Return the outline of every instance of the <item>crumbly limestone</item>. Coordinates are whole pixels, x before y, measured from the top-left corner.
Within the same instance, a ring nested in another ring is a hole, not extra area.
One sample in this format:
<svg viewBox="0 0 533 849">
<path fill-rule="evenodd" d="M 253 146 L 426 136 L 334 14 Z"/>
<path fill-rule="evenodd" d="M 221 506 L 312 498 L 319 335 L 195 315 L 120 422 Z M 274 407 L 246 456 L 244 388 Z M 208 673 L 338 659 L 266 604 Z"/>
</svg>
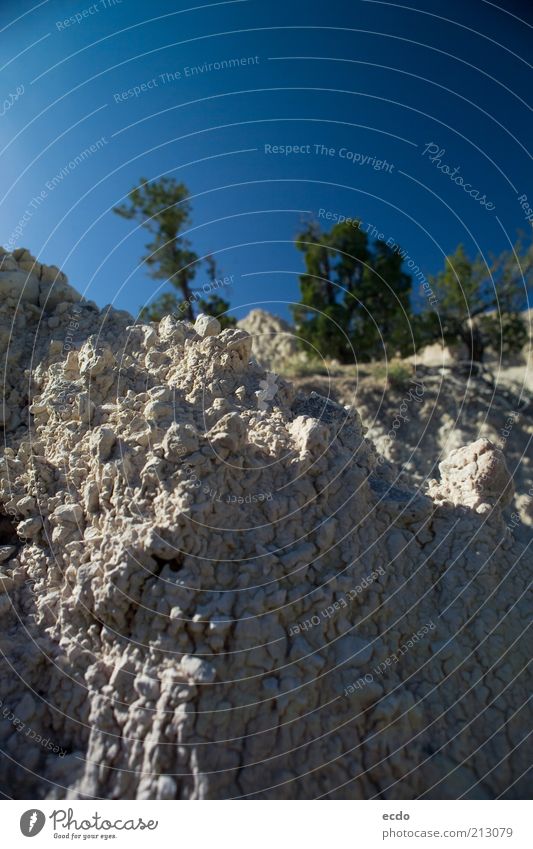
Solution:
<svg viewBox="0 0 533 849">
<path fill-rule="evenodd" d="M 1 759 L 0 790 L 9 797 L 66 799 L 375 798 L 522 798 L 528 765 L 524 634 L 531 612 L 526 602 L 528 553 L 513 537 L 501 515 L 513 492 L 501 452 L 484 439 L 453 452 L 425 493 L 398 483 L 395 467 L 376 453 L 357 412 L 315 394 L 305 397 L 281 378 L 258 406 L 265 371 L 251 356 L 251 336 L 241 328 L 223 330 L 207 317 L 191 324 L 166 316 L 161 322 L 137 326 L 126 313 L 84 302 L 57 271 L 37 264 L 26 250 L 0 257 L 0 336 L 5 363 L 3 384 L 4 448 L 0 464 Z"/>
<path fill-rule="evenodd" d="M 289 362 L 305 359 L 299 348 L 298 338 L 293 327 L 279 317 L 261 309 L 253 309 L 242 319 L 237 322 L 238 327 L 249 333 L 252 338 L 252 351 L 253 355 L 261 366 L 268 370 L 280 369 Z"/>
</svg>

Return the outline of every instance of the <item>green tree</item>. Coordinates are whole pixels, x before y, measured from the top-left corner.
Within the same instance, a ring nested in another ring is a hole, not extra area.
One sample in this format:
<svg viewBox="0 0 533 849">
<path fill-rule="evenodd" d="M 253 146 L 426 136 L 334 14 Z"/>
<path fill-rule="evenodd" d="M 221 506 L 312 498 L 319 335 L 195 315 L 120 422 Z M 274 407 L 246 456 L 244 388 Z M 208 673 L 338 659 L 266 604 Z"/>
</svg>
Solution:
<svg viewBox="0 0 533 849">
<path fill-rule="evenodd" d="M 145 246 L 147 252 L 141 259 L 148 267 L 152 279 L 168 281 L 181 297 L 171 292 L 164 292 L 148 306 L 141 309 L 141 317 L 146 320 L 159 320 L 166 314 L 177 312 L 184 319 L 195 320 L 194 302 L 198 302 L 201 310 L 220 318 L 226 326 L 236 322 L 230 317 L 223 315 L 229 307 L 228 302 L 216 295 L 202 300 L 193 290 L 192 283 L 200 266 L 199 256 L 192 250 L 190 242 L 182 233 L 191 222 L 191 206 L 187 187 L 173 178 L 163 177 L 156 181 L 150 181 L 141 177 L 139 185 L 130 191 L 127 203 L 114 208 L 114 212 L 126 219 L 138 221 L 151 235 L 151 239 Z M 212 256 L 205 260 L 209 277 L 214 281 L 216 277 L 216 266 Z"/>
<path fill-rule="evenodd" d="M 297 333 L 303 341 L 303 349 L 344 362 L 353 362 L 354 356 L 363 361 L 413 352 L 410 299 L 412 283 L 411 278 L 402 268 L 402 259 L 398 251 L 379 240 L 371 244 L 367 235 L 357 224 L 343 223 L 335 225 L 330 232 L 322 232 L 317 223 L 311 223 L 297 238 L 295 246 L 304 253 L 306 272 L 300 278 L 301 300 L 293 309 Z"/>
<path fill-rule="evenodd" d="M 479 255 L 471 261 L 461 244 L 453 254 L 447 257 L 442 271 L 429 280 L 436 299 L 436 307 L 424 312 L 422 328 L 423 342 L 431 342 L 443 338 L 446 343 L 463 343 L 469 362 L 482 363 L 487 350 L 491 349 L 502 356 L 520 352 L 527 339 L 526 326 L 520 314 L 527 300 L 527 292 L 532 282 L 533 258 L 533 249 L 531 245 L 525 249 L 520 239 L 512 250 L 505 251 L 486 262 Z"/>
<path fill-rule="evenodd" d="M 210 294 L 208 299 L 202 298 L 198 299 L 198 305 L 201 312 L 215 317 L 220 322 L 222 329 L 236 326 L 236 319 L 228 313 L 230 306 L 229 302 L 218 294 Z M 216 263 L 213 257 L 210 256 L 206 258 L 207 272 L 213 289 L 217 287 L 217 268 Z"/>
</svg>

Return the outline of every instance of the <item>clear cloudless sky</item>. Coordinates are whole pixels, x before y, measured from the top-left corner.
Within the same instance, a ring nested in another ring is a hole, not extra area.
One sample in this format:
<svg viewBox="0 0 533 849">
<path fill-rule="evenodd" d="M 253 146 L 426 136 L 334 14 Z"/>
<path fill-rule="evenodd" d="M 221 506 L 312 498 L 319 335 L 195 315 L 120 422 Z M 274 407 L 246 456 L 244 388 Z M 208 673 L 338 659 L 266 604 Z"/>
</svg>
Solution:
<svg viewBox="0 0 533 849">
<path fill-rule="evenodd" d="M 364 225 L 405 248 L 411 261 L 429 275 L 442 267 L 444 256 L 462 242 L 470 254 L 497 252 L 509 246 L 520 229 L 532 237 L 525 202 L 533 206 L 530 108 L 533 6 L 530 0 L 406 0 L 405 4 L 375 1 L 237 0 L 217 3 L 126 0 L 43 0 L 39 2 L 0 0 L 1 70 L 0 162 L 2 170 L 0 220 L 2 244 L 28 247 L 42 261 L 61 266 L 75 286 L 101 306 L 110 303 L 134 312 L 157 292 L 139 261 L 147 235 L 111 211 L 143 175 L 150 179 L 166 174 L 185 182 L 193 198 L 192 245 L 199 255 L 214 254 L 222 274 L 234 277 L 229 297 L 238 317 L 257 304 L 288 317 L 288 303 L 298 299 L 298 277 L 304 262 L 292 243 L 303 222 L 320 216 L 320 210 L 360 218 Z M 424 151 L 430 143 L 445 152 L 439 158 L 485 199 L 490 209 L 450 179 Z M 300 146 L 299 153 L 268 153 L 268 146 Z M 68 164 L 93 144 L 98 146 L 75 167 Z M 201 269 L 196 284 L 207 280 Z"/>
</svg>

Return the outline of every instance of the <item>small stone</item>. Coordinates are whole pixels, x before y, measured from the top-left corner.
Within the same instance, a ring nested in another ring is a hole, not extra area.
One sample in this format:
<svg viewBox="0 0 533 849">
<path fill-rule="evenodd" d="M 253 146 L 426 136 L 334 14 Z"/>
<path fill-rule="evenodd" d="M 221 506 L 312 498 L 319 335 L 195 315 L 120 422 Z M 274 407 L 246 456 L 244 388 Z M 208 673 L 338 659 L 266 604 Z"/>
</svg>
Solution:
<svg viewBox="0 0 533 849">
<path fill-rule="evenodd" d="M 202 337 L 206 337 L 217 336 L 221 330 L 220 322 L 215 318 L 211 316 L 203 314 L 200 314 L 195 321 L 194 330 Z"/>
<path fill-rule="evenodd" d="M 40 531 L 42 527 L 42 519 L 38 516 L 29 518 L 19 523 L 17 527 L 17 532 L 20 537 L 24 537 L 31 538 L 37 535 Z"/>
<path fill-rule="evenodd" d="M 67 523 L 75 524 L 80 522 L 83 517 L 83 508 L 78 504 L 68 504 L 57 507 L 50 519 L 58 524 L 69 524 Z"/>
<path fill-rule="evenodd" d="M 173 405 L 165 401 L 156 400 L 150 402 L 145 406 L 144 413 L 147 420 L 156 422 L 164 420 L 172 419 L 174 415 L 174 409 Z"/>
<path fill-rule="evenodd" d="M 148 675 L 141 675 L 136 678 L 134 684 L 134 688 L 138 695 L 150 701 L 155 701 L 159 698 L 160 692 L 160 684 L 159 680 L 153 678 Z"/>
<path fill-rule="evenodd" d="M 243 448 L 246 442 L 247 434 L 246 425 L 238 413 L 232 413 L 224 415 L 218 422 L 216 426 L 209 432 L 208 437 L 210 442 L 213 447 L 226 449 L 233 451 Z"/>
<path fill-rule="evenodd" d="M 188 678 L 195 683 L 199 683 L 203 684 L 213 682 L 216 677 L 216 672 L 213 666 L 201 659 L 190 655 L 185 655 L 181 661 L 181 669 Z"/>
<path fill-rule="evenodd" d="M 184 328 L 182 323 L 177 321 L 173 316 L 167 315 L 162 318 L 159 324 L 159 337 L 162 341 L 173 344 L 179 344 L 183 343 L 185 336 Z"/>
<path fill-rule="evenodd" d="M 31 496 L 26 496 L 17 502 L 17 512 L 24 516 L 28 516 L 32 514 L 36 509 L 37 505 L 35 499 Z"/>
<path fill-rule="evenodd" d="M 111 428 L 103 427 L 91 434 L 90 443 L 91 450 L 100 462 L 106 462 L 109 458 L 114 446 L 116 442 L 116 434 Z"/>
</svg>

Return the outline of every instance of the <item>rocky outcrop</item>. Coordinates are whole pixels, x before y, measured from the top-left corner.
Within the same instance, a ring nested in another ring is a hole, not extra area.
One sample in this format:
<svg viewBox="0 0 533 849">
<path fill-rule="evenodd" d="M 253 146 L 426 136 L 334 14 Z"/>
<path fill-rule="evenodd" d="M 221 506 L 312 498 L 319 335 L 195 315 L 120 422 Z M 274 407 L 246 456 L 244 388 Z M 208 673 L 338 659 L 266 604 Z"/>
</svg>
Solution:
<svg viewBox="0 0 533 849">
<path fill-rule="evenodd" d="M 252 339 L 252 349 L 254 357 L 263 368 L 269 370 L 282 370 L 292 359 L 302 357 L 298 344 L 298 339 L 292 326 L 279 317 L 261 309 L 254 309 L 244 318 L 238 321 L 238 327 L 249 333 Z"/>
<path fill-rule="evenodd" d="M 510 389 L 505 380 L 492 379 L 486 374 L 471 375 L 467 378 L 452 371 L 420 367 L 410 372 L 402 362 L 402 381 L 390 379 L 390 369 L 364 366 L 356 370 L 345 367 L 333 370 L 326 376 L 313 374 L 294 380 L 299 391 L 306 393 L 314 391 L 344 404 L 354 405 L 369 428 L 368 434 L 380 454 L 390 461 L 408 484 L 423 487 L 437 474 L 439 463 L 453 451 L 481 438 L 487 439 L 504 453 L 506 464 L 512 475 L 516 493 L 512 503 L 505 511 L 506 521 L 513 526 L 513 534 L 525 544 L 531 544 L 533 533 L 533 459 L 531 448 L 533 429 L 533 398 L 520 386 Z"/>
<path fill-rule="evenodd" d="M 76 301 L 45 298 L 41 271 L 38 305 L 14 286 L 0 307 L 6 369 L 6 445 L 0 465 L 1 750 L 1 791 L 10 797 L 83 798 L 467 798 L 522 797 L 529 763 L 525 749 L 526 703 L 527 551 L 515 542 L 501 515 L 512 488 L 501 452 L 485 439 L 464 447 L 441 466 L 441 476 L 425 493 L 398 484 L 395 469 L 376 452 L 356 411 L 316 395 L 302 396 L 280 377 L 273 381 L 251 357 L 252 338 L 242 329 L 220 330 L 217 322 L 200 317 L 195 326 L 166 317 L 159 324 L 137 325 L 125 314 Z M 10 255 L 10 274 L 26 270 Z"/>
</svg>

